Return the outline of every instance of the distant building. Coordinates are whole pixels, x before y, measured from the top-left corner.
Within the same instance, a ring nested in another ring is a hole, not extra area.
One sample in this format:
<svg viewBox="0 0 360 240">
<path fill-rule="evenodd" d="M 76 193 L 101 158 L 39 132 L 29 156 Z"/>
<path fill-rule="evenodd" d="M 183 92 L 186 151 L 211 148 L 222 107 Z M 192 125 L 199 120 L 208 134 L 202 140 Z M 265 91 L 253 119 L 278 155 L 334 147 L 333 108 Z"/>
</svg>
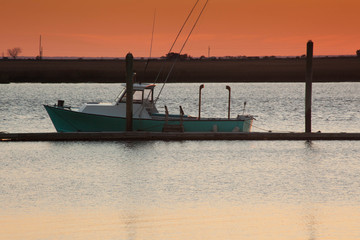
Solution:
<svg viewBox="0 0 360 240">
<path fill-rule="evenodd" d="M 191 57 L 189 55 L 185 54 L 181 54 L 173 52 L 171 52 L 167 54 L 165 55 L 167 56 L 163 57 L 169 60 L 177 59 L 178 58 L 180 60 L 189 60 Z"/>
</svg>

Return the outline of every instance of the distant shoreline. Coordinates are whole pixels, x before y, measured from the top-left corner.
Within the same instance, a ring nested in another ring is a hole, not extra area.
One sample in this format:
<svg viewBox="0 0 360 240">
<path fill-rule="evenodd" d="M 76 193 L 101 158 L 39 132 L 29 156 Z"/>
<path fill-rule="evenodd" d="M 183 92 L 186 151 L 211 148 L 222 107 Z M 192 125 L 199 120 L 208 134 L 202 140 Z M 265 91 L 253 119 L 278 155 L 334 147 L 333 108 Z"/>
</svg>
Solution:
<svg viewBox="0 0 360 240">
<path fill-rule="evenodd" d="M 304 58 L 270 58 L 238 59 L 206 60 L 190 60 L 180 61 L 176 64 L 168 82 L 286 82 L 304 82 L 305 76 L 305 64 L 306 62 Z M 50 60 L 31 60 L 21 59 L 19 60 L 0 60 L 0 83 L 18 83 L 22 82 L 35 83 L 118 83 L 125 82 L 125 64 L 124 60 L 118 59 L 87 60 L 82 59 Z M 313 82 L 360 82 L 360 58 L 352 57 L 324 57 L 322 58 L 314 58 L 313 65 L 314 72 L 313 77 Z M 154 82 L 162 66 L 165 72 L 161 75 L 161 79 L 165 79 L 172 63 L 161 60 L 154 60 L 150 61 L 146 73 L 144 72 L 146 60 L 134 60 L 134 69 L 137 74 L 137 81 L 148 82 Z"/>
</svg>

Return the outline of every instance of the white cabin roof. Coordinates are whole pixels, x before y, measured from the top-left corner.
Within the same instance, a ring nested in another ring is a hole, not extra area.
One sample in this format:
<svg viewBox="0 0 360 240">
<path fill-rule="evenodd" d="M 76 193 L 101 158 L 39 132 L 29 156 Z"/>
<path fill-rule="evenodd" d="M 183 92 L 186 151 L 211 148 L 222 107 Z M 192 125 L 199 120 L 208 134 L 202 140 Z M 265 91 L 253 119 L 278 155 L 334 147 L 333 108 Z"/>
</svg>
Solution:
<svg viewBox="0 0 360 240">
<path fill-rule="evenodd" d="M 152 89 L 156 86 L 155 84 L 145 83 L 138 84 L 140 83 L 134 83 L 133 86 L 133 90 L 137 90 Z M 122 86 L 124 86 L 126 89 L 126 83 L 123 83 Z"/>
</svg>

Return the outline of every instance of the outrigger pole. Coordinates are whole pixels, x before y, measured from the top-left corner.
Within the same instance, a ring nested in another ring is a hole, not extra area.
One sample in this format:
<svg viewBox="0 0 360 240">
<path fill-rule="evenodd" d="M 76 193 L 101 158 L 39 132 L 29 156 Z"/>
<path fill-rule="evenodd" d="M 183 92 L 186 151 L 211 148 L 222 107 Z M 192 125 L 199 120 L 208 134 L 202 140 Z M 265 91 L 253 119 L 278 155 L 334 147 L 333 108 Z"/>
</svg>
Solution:
<svg viewBox="0 0 360 240">
<path fill-rule="evenodd" d="M 175 44 L 183 29 L 193 12 L 195 8 L 199 1 L 200 0 L 197 0 L 187 17 L 181 28 L 178 33 L 169 51 L 168 50 L 168 55 L 171 52 Z M 159 78 L 161 73 L 162 73 L 164 67 L 164 63 L 163 63 L 155 79 L 154 84 L 156 84 Z M 154 15 L 153 29 L 153 33 L 154 33 L 155 17 L 156 9 Z M 152 45 L 153 37 L 152 38 L 151 42 L 150 55 L 150 59 L 151 57 Z M 144 74 L 144 76 L 147 68 L 148 62 L 150 60 L 148 60 L 145 67 Z M 155 98 L 155 104 L 157 99 L 158 98 Z"/>
<path fill-rule="evenodd" d="M 171 53 L 172 50 L 176 42 L 188 20 L 192 14 L 192 13 L 199 1 L 200 0 L 197 0 L 187 17 L 181 28 L 178 33 L 171 47 L 168 52 L 168 54 Z M 157 83 L 158 79 L 159 79 L 160 75 L 162 72 L 164 67 L 164 63 L 163 63 L 159 72 L 154 82 L 154 84 Z"/>
<path fill-rule="evenodd" d="M 179 52 L 177 57 L 174 61 L 168 74 L 165 80 L 164 81 L 163 85 L 160 90 L 158 95 L 155 100 L 155 104 L 159 98 L 160 95 L 165 85 L 168 80 L 170 75 L 172 72 L 174 67 L 182 52 L 191 35 L 197 24 L 201 16 L 207 5 L 209 0 L 207 0 L 197 18 L 192 28 L 182 46 Z M 196 6 L 197 2 L 196 3 L 194 7 Z M 188 18 L 190 16 L 189 14 Z M 185 25 L 184 23 L 183 27 Z M 190 15 L 192 12 L 191 10 L 191 12 Z"/>
</svg>

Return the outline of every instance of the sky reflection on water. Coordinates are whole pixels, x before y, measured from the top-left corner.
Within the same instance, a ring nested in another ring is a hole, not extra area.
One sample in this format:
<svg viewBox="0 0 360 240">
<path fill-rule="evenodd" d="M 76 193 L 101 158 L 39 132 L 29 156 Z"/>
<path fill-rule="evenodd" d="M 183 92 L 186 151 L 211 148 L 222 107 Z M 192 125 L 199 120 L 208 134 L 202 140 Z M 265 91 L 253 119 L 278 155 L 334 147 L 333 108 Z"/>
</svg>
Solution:
<svg viewBox="0 0 360 240">
<path fill-rule="evenodd" d="M 156 142 L 82 142 L 0 143 L 2 150 L 0 176 L 0 209 L 1 223 L 0 238 L 9 239 L 197 239 L 358 239 L 360 232 L 357 227 L 360 217 L 360 188 L 359 183 L 360 167 L 357 151 L 360 147 L 357 141 L 306 142 L 298 141 L 294 142 L 202 141 Z"/>
</svg>

